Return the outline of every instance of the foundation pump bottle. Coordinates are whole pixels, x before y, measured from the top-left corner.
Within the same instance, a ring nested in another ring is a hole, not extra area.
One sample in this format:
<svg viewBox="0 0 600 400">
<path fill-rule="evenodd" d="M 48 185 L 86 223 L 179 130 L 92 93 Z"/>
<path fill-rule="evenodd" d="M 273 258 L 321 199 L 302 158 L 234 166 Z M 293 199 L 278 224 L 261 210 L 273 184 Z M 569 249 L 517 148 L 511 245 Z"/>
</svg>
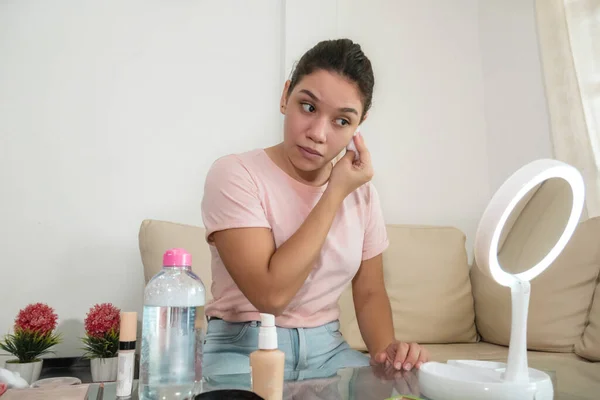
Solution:
<svg viewBox="0 0 600 400">
<path fill-rule="evenodd" d="M 250 360 L 252 391 L 266 400 L 281 400 L 283 396 L 285 353 L 278 349 L 277 332 L 275 325 L 275 317 L 271 314 L 261 313 L 261 325 L 259 329 L 259 349 L 250 354 Z"/>
</svg>

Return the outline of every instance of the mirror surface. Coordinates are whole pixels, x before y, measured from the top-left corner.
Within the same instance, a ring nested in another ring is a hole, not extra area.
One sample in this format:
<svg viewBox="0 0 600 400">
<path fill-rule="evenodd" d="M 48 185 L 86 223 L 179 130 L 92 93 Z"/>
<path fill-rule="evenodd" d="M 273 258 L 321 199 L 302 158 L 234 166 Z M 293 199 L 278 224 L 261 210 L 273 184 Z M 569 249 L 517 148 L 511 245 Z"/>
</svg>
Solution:
<svg viewBox="0 0 600 400">
<path fill-rule="evenodd" d="M 551 178 L 534 187 L 517 205 L 512 212 L 502 230 L 498 247 L 498 258 L 500 266 L 506 273 L 517 274 L 530 269 L 544 258 L 556 244 L 566 227 L 571 212 L 573 201 L 572 191 L 568 182 L 561 178 Z"/>
</svg>

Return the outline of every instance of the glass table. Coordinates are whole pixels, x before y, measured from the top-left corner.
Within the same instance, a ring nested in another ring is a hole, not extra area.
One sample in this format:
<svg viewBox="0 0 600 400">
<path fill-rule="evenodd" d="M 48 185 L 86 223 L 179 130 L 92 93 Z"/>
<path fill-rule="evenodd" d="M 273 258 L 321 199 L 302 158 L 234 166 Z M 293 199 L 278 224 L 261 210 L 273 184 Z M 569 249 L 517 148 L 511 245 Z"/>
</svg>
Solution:
<svg viewBox="0 0 600 400">
<path fill-rule="evenodd" d="M 378 368 L 365 367 L 361 368 L 349 368 L 336 371 L 321 370 L 309 371 L 286 371 L 284 386 L 284 399 L 324 399 L 343 400 L 347 399 L 376 400 L 383 400 L 400 395 L 413 396 L 408 398 L 426 398 L 420 395 L 416 371 L 390 373 Z M 250 390 L 250 374 L 238 374 L 236 375 L 224 375 L 205 378 L 196 392 L 200 393 L 223 389 L 239 389 Z M 116 386 L 114 382 L 104 383 L 103 391 L 99 394 L 99 384 L 91 384 L 88 394 L 88 400 L 116 400 Z M 136 380 L 131 399 L 138 399 L 137 384 Z"/>
<path fill-rule="evenodd" d="M 314 400 L 324 399 L 343 400 L 350 399 L 373 400 L 399 399 L 404 395 L 408 399 L 417 399 L 430 400 L 420 393 L 418 378 L 418 371 L 388 373 L 377 368 L 370 367 L 341 369 L 337 371 L 320 370 L 310 371 L 287 371 L 285 377 L 283 399 Z M 250 374 L 237 374 L 206 377 L 195 392 L 200 393 L 223 389 L 238 389 L 251 390 Z M 558 378 L 554 369 L 536 367 L 542 369 L 550 375 L 555 392 L 553 400 L 582 400 L 599 399 L 593 392 L 586 396 L 569 393 L 557 389 Z M 99 383 L 90 384 L 87 397 L 88 400 L 116 400 L 116 382 L 105 383 L 102 392 L 99 396 Z M 138 400 L 137 381 L 134 381 L 134 390 L 130 399 Z M 164 397 L 170 400 L 176 398 L 172 396 Z"/>
</svg>

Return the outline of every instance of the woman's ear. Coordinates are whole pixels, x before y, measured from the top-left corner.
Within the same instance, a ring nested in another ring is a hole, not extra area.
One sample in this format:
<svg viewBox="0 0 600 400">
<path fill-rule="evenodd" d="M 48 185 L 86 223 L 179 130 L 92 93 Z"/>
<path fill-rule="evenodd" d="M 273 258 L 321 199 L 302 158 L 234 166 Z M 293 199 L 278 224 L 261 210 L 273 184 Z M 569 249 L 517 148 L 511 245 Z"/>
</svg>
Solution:
<svg viewBox="0 0 600 400">
<path fill-rule="evenodd" d="M 359 125 L 365 122 L 369 115 L 369 111 L 368 110 L 365 114 L 365 115 Z"/>
<path fill-rule="evenodd" d="M 288 98 L 288 92 L 291 82 L 292 81 L 288 80 L 285 83 L 282 93 L 280 101 L 280 113 L 285 114 Z"/>
</svg>

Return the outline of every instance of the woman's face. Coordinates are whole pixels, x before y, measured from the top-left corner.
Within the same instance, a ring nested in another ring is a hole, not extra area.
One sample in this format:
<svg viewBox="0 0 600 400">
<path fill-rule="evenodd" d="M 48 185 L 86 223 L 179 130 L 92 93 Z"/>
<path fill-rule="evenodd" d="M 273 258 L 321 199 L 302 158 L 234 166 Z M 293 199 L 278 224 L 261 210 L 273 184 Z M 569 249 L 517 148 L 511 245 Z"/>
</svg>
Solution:
<svg viewBox="0 0 600 400">
<path fill-rule="evenodd" d="M 288 98 L 287 94 L 290 82 L 286 82 L 281 101 L 281 112 L 285 115 L 284 130 L 284 146 L 287 157 L 297 169 L 308 172 L 317 170 L 328 164 L 347 146 L 359 124 L 362 113 L 362 103 L 360 93 L 357 85 L 338 74 L 322 70 L 318 70 L 303 77 L 297 84 Z"/>
</svg>

